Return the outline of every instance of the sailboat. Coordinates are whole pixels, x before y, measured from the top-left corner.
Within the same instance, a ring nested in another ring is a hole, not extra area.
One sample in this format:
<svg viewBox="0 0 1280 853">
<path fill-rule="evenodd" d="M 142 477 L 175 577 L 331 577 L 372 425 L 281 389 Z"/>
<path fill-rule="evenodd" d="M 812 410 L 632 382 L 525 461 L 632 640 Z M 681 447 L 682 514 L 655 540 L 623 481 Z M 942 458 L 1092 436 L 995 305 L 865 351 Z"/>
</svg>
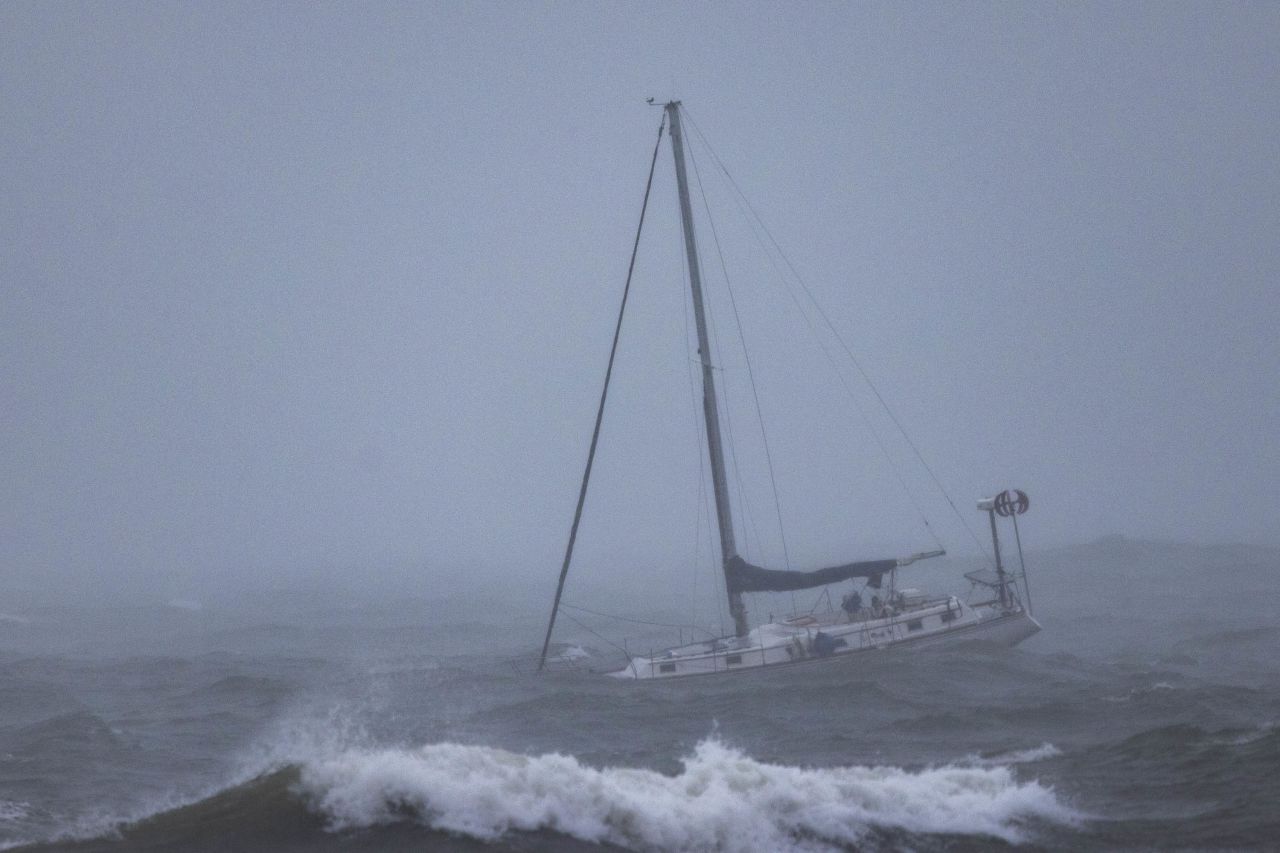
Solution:
<svg viewBox="0 0 1280 853">
<path fill-rule="evenodd" d="M 977 640 L 1013 646 L 1041 630 L 1032 614 L 1024 564 L 1019 571 L 1007 569 L 1001 556 L 996 518 L 1012 518 L 1021 563 L 1021 541 L 1015 524 L 1030 502 L 1023 491 L 1007 490 L 977 503 L 989 516 L 995 558 L 993 569 L 966 573 L 981 601 L 966 601 L 955 595 L 931 595 L 915 588 L 898 588 L 898 571 L 917 562 L 946 554 L 942 548 L 895 557 L 859 561 L 808 571 L 768 569 L 747 562 L 737 550 L 715 378 L 686 165 L 681 102 L 666 103 L 653 154 L 642 209 L 579 496 L 539 662 L 539 670 L 545 666 L 580 523 L 597 446 L 625 308 L 664 128 L 669 128 L 701 372 L 703 422 L 712 483 L 721 565 L 734 633 L 642 655 L 628 655 L 624 665 L 606 674 L 622 680 L 661 680 L 737 673 L 779 667 L 856 661 L 863 653 L 899 647 L 932 647 Z M 745 593 L 798 591 L 854 580 L 864 579 L 865 585 L 842 596 L 841 606 L 752 625 L 743 597 Z"/>
</svg>

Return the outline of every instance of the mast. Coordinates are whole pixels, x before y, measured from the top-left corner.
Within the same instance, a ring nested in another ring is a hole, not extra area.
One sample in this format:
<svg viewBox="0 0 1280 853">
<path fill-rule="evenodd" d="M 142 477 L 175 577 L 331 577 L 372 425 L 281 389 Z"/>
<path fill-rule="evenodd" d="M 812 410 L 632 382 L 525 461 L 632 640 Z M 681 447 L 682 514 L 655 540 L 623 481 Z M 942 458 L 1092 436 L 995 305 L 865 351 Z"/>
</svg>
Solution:
<svg viewBox="0 0 1280 853">
<path fill-rule="evenodd" d="M 680 118 L 680 101 L 672 101 L 665 105 L 669 120 L 680 207 L 703 378 L 703 410 L 716 508 L 722 560 L 730 611 L 734 621 L 736 636 L 745 636 L 749 629 L 741 594 L 734 591 L 729 572 L 729 561 L 737 557 L 714 380 L 714 372 L 705 317 L 698 256 L 687 179 Z"/>
</svg>

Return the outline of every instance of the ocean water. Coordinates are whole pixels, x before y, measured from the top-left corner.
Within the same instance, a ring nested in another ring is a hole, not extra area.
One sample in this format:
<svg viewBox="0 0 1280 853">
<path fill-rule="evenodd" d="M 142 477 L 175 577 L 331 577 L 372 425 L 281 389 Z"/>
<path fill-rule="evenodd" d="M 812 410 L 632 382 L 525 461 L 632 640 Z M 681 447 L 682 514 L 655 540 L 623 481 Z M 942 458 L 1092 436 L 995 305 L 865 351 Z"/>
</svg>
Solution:
<svg viewBox="0 0 1280 853">
<path fill-rule="evenodd" d="M 252 603 L 155 602 L 133 606 L 0 606 L 0 845 L 48 850 L 710 850 L 1268 849 L 1280 841 L 1280 551 L 1115 541 L 1032 555 L 1032 594 L 1044 631 L 1015 650 L 974 644 L 943 651 L 888 651 L 848 662 L 739 677 L 636 686 L 573 672 L 530 675 L 546 602 L 523 592 L 519 601 L 415 598 L 258 596 Z M 570 622 L 559 635 L 565 644 L 605 659 L 599 638 Z M 936 590 L 955 580 L 955 566 L 940 566 L 924 579 Z M 635 638 L 636 642 L 658 642 L 660 629 Z"/>
</svg>

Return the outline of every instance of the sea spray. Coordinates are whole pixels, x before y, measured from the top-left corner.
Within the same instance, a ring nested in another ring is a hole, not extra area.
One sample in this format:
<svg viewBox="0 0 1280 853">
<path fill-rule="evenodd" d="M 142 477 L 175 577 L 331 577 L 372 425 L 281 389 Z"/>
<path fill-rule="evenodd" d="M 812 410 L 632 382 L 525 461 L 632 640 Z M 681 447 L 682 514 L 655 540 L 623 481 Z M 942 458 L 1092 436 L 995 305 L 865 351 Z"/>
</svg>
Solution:
<svg viewBox="0 0 1280 853">
<path fill-rule="evenodd" d="M 303 765 L 300 786 L 311 807 L 324 815 L 334 830 L 366 827 L 409 819 L 437 829 L 486 840 L 496 839 L 509 831 L 549 830 L 590 842 L 604 842 L 640 850 L 824 850 L 858 843 L 872 828 L 921 833 L 988 835 L 1012 842 L 1023 840 L 1029 819 L 1071 824 L 1078 816 L 1037 781 L 1018 783 L 1009 767 L 946 766 L 912 771 L 891 767 L 808 768 L 764 763 L 714 739 L 707 739 L 683 760 L 683 771 L 672 776 L 641 768 L 590 768 L 563 754 L 524 756 L 494 748 L 441 742 L 414 749 L 353 749 Z"/>
</svg>

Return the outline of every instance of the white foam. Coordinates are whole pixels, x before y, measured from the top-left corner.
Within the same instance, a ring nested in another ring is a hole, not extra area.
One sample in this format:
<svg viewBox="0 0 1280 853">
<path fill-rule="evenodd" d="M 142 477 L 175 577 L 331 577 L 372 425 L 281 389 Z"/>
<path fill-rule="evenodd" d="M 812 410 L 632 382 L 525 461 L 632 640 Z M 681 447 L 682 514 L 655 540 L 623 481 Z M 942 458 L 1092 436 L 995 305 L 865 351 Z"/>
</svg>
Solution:
<svg viewBox="0 0 1280 853">
<path fill-rule="evenodd" d="M 1128 694 L 1121 696 L 1102 696 L 1103 701 L 1121 703 L 1130 701 L 1135 698 L 1159 692 L 1178 690 L 1176 686 L 1167 682 L 1161 681 L 1148 686 L 1131 689 Z"/>
<path fill-rule="evenodd" d="M 1078 817 L 1037 781 L 1018 783 L 1008 767 L 940 767 L 911 772 L 899 768 L 854 766 L 817 769 L 761 763 L 713 739 L 701 742 L 674 777 L 638 768 L 590 768 L 563 754 L 524 756 L 489 747 L 442 743 L 411 749 L 352 749 L 304 764 L 300 785 L 311 806 L 327 817 L 334 829 L 360 828 L 410 818 L 434 828 L 490 841 L 511 830 L 550 830 L 585 840 L 644 850 L 826 850 L 856 844 L 872 826 L 916 832 L 994 836 L 1014 843 L 1022 838 L 1028 818 L 1070 823 Z"/>
<path fill-rule="evenodd" d="M 1037 747 L 1021 750 L 1014 750 L 988 757 L 971 757 L 965 762 L 981 766 L 996 766 L 1031 763 L 1055 757 L 1061 755 L 1061 750 L 1052 744 L 1046 742 Z"/>
<path fill-rule="evenodd" d="M 557 661 L 576 661 L 590 658 L 592 655 L 580 646 L 576 645 L 571 645 L 548 660 Z"/>
<path fill-rule="evenodd" d="M 20 821 L 29 814 L 30 804 L 25 802 L 6 800 L 0 800 L 0 823 Z"/>
</svg>

